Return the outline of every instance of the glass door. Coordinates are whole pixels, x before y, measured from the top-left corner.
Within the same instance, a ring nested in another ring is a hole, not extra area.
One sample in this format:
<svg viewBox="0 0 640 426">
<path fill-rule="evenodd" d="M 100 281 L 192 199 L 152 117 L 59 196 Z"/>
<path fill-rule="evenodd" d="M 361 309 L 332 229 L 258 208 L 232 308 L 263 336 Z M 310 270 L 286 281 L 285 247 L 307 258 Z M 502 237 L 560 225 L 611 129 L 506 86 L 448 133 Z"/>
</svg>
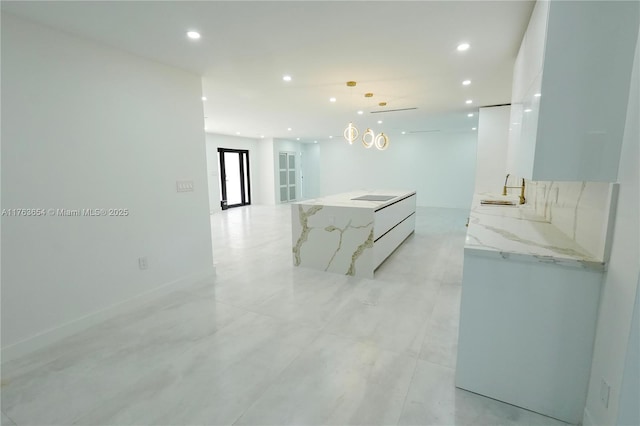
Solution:
<svg viewBox="0 0 640 426">
<path fill-rule="evenodd" d="M 280 202 L 287 202 L 296 200 L 297 195 L 296 186 L 296 154 L 289 152 L 279 152 L 279 178 Z"/>
<path fill-rule="evenodd" d="M 251 204 L 250 180 L 249 165 L 249 151 L 223 148 L 218 148 L 219 158 L 220 186 L 221 206 L 223 210 L 232 207 L 242 206 Z"/>
</svg>

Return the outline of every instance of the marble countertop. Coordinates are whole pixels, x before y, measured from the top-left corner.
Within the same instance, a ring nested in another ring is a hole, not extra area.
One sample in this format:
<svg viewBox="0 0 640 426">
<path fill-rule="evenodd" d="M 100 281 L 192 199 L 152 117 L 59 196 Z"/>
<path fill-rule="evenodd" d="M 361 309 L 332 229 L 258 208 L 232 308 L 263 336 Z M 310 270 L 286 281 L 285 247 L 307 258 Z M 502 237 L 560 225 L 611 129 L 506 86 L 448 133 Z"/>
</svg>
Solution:
<svg viewBox="0 0 640 426">
<path fill-rule="evenodd" d="M 515 260 L 558 264 L 566 266 L 603 270 L 606 262 L 593 256 L 548 221 L 543 217 L 535 213 L 532 207 L 526 204 L 521 206 L 517 205 L 518 197 L 505 197 L 495 194 L 475 194 L 470 212 L 469 223 L 464 250 L 470 250 L 475 254 L 494 257 L 498 256 Z M 488 199 L 501 200 L 512 200 L 516 201 L 516 206 L 503 206 L 481 205 L 480 201 Z"/>
<path fill-rule="evenodd" d="M 376 210 L 391 204 L 401 199 L 417 193 L 412 190 L 393 190 L 385 189 L 383 190 L 360 190 L 342 193 L 318 198 L 300 201 L 292 204 L 313 205 L 318 205 L 338 207 L 363 208 Z M 395 196 L 389 200 L 383 201 L 352 200 L 354 198 L 361 197 L 367 195 L 378 195 Z"/>
</svg>

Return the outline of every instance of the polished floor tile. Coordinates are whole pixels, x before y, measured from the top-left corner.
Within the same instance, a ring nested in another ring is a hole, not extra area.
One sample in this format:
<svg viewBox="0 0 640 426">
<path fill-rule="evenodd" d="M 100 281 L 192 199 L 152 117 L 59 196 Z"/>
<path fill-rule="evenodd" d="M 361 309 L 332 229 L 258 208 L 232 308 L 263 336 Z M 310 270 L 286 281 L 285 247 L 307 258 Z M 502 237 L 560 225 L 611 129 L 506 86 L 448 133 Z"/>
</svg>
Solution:
<svg viewBox="0 0 640 426">
<path fill-rule="evenodd" d="M 416 360 L 396 352 L 387 351 L 372 343 L 324 334 L 300 355 L 235 424 L 240 425 L 344 425 L 352 424 L 375 425 L 396 424 L 401 412 L 404 400 L 413 372 Z"/>
<path fill-rule="evenodd" d="M 1 413 L 1 418 L 0 425 L 11 426 L 15 426 L 15 423 L 8 417 L 3 413 Z"/>
<path fill-rule="evenodd" d="M 380 266 L 372 280 L 292 267 L 290 206 L 279 206 L 255 206 L 225 210 L 210 217 L 217 277 L 200 281 L 178 291 L 147 301 L 143 306 L 63 340 L 46 349 L 2 365 L 2 424 L 31 425 L 375 425 L 558 425 L 562 423 L 534 413 L 455 388 L 454 383 L 466 211 L 453 209 L 417 208 L 415 232 Z"/>
<path fill-rule="evenodd" d="M 459 389 L 454 386 L 455 371 L 447 367 L 425 361 L 418 360 L 410 388 L 407 395 L 402 415 L 399 421 L 398 425 L 462 425 L 485 426 L 505 425 L 558 426 L 566 423 L 504 403 Z"/>
</svg>

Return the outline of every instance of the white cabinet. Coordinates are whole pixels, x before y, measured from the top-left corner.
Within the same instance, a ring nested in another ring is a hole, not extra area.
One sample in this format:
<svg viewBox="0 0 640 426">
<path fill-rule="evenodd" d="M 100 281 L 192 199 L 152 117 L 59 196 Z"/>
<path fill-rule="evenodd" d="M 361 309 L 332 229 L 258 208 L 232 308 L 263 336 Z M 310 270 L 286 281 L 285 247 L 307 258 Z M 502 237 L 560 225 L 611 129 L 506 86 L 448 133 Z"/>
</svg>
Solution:
<svg viewBox="0 0 640 426">
<path fill-rule="evenodd" d="M 532 180 L 585 181 L 615 181 L 626 117 L 632 66 L 638 33 L 640 3 L 616 1 L 608 2 L 571 1 L 537 1 L 514 67 L 508 162 L 508 172 Z"/>
<path fill-rule="evenodd" d="M 550 262 L 521 261 L 489 256 L 465 249 L 456 381 L 458 387 L 574 424 L 581 422 L 586 399 L 592 356 L 598 305 L 603 272 L 591 269 L 560 266 Z"/>
</svg>

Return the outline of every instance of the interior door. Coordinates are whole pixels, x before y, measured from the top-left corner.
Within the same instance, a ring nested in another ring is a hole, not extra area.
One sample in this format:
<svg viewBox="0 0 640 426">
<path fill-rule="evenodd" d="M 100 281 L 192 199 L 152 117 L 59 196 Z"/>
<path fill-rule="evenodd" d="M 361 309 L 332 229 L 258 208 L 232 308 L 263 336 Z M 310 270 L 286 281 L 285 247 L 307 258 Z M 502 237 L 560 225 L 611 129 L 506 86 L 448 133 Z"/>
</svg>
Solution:
<svg viewBox="0 0 640 426">
<path fill-rule="evenodd" d="M 280 202 L 287 202 L 296 200 L 297 196 L 296 177 L 296 166 L 297 168 L 296 154 L 291 152 L 279 152 L 279 180 Z"/>
<path fill-rule="evenodd" d="M 224 148 L 218 148 L 219 158 L 221 209 L 250 205 L 251 203 L 249 156 L 249 150 L 239 150 Z"/>
</svg>

